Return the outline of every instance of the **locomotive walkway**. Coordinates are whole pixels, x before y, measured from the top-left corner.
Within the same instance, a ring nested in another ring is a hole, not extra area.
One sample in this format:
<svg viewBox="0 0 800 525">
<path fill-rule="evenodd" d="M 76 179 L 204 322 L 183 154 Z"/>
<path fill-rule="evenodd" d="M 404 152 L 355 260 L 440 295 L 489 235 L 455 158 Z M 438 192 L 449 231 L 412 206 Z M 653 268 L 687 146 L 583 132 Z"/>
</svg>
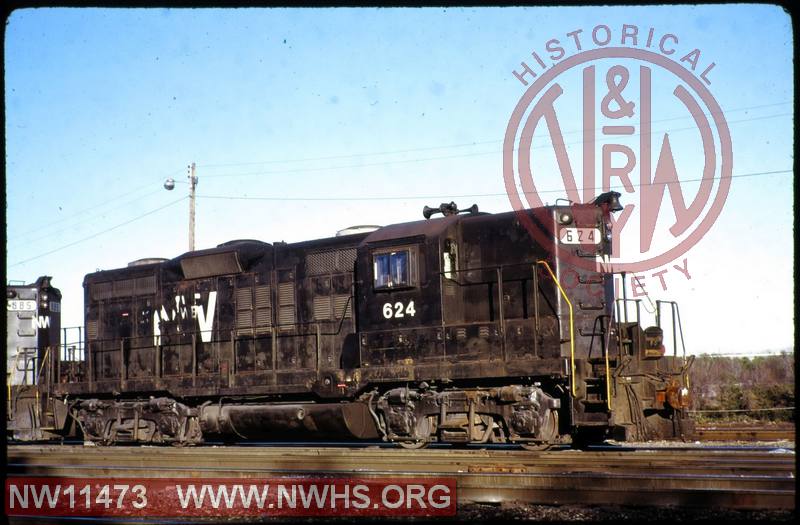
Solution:
<svg viewBox="0 0 800 525">
<path fill-rule="evenodd" d="M 321 447 L 310 445 L 306 447 L 245 446 L 229 447 L 104 447 L 24 445 L 8 446 L 8 476 L 119 477 L 230 477 L 249 478 L 308 475 L 346 476 L 364 478 L 402 478 L 451 477 L 457 480 L 458 504 L 514 502 L 555 505 L 566 504 L 709 507 L 744 509 L 795 509 L 795 452 L 783 449 L 732 447 L 722 448 L 678 447 L 621 448 L 617 450 L 561 450 L 537 452 L 503 449 L 476 450 L 435 448 L 419 450 L 371 447 L 363 448 Z"/>
</svg>

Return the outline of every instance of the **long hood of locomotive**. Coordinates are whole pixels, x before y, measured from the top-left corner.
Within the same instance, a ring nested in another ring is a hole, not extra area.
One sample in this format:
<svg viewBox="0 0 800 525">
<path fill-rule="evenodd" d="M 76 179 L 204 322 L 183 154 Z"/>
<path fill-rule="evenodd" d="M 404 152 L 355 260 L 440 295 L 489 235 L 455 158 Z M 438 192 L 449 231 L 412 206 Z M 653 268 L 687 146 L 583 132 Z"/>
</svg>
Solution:
<svg viewBox="0 0 800 525">
<path fill-rule="evenodd" d="M 198 342 L 207 343 L 220 339 L 219 334 L 232 330 L 235 321 L 231 313 L 234 301 L 233 276 L 245 273 L 269 273 L 272 267 L 273 247 L 269 244 L 256 241 L 245 241 L 221 246 L 216 248 L 187 253 L 168 261 L 134 266 L 89 274 L 84 278 L 87 339 L 101 341 L 128 339 L 133 340 L 136 346 L 157 346 L 173 338 L 195 338 Z"/>
</svg>

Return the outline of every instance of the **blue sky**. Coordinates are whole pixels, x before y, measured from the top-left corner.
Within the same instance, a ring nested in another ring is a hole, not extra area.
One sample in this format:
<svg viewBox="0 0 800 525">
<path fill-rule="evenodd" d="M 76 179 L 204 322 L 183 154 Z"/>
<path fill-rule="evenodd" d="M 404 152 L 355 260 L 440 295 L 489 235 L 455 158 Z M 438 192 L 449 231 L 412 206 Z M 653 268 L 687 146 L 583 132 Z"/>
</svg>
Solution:
<svg viewBox="0 0 800 525">
<path fill-rule="evenodd" d="M 295 241 L 329 236 L 352 224 L 387 224 L 421 218 L 421 206 L 452 200 L 493 212 L 511 210 L 502 179 L 502 141 L 511 112 L 526 88 L 510 73 L 553 37 L 568 43 L 567 32 L 606 24 L 618 35 L 624 23 L 679 36 L 679 50 L 702 49 L 702 62 L 714 61 L 709 88 L 730 121 L 735 174 L 782 172 L 734 179 L 725 209 L 707 236 L 687 254 L 692 280 L 667 273 L 669 289 L 659 295 L 680 300 L 688 344 L 693 352 L 748 353 L 792 346 L 792 172 L 793 96 L 791 20 L 779 7 L 760 5 L 448 9 L 33 9 L 14 11 L 5 32 L 7 278 L 30 281 L 47 273 L 64 292 L 64 324 L 82 324 L 82 277 L 93 270 L 115 268 L 146 256 L 173 257 L 187 250 L 186 184 L 169 193 L 161 187 L 166 176 L 185 182 L 187 164 L 198 163 L 197 246 L 202 249 L 236 238 Z M 697 146 L 688 121 L 662 98 L 654 101 L 675 148 L 691 162 Z M 574 109 L 566 108 L 560 117 L 563 130 L 576 133 L 582 128 Z M 656 299 L 658 281 L 643 276 Z M 290 200 L 245 200 L 240 197 L 268 197 Z M 545 179 L 543 185 L 558 188 L 558 179 Z"/>
</svg>

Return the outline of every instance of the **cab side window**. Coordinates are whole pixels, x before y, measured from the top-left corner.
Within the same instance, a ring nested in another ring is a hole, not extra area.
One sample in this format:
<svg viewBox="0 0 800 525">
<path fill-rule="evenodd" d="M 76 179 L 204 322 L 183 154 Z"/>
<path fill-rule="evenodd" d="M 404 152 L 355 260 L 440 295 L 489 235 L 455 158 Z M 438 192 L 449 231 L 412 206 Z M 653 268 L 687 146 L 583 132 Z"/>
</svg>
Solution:
<svg viewBox="0 0 800 525">
<path fill-rule="evenodd" d="M 443 260 L 443 272 L 445 277 L 449 279 L 457 279 L 458 265 L 458 256 L 457 245 L 455 241 L 451 239 L 447 239 L 444 243 Z"/>
<path fill-rule="evenodd" d="M 374 286 L 375 289 L 385 289 L 412 286 L 410 267 L 411 260 L 409 250 L 399 250 L 373 254 Z"/>
</svg>

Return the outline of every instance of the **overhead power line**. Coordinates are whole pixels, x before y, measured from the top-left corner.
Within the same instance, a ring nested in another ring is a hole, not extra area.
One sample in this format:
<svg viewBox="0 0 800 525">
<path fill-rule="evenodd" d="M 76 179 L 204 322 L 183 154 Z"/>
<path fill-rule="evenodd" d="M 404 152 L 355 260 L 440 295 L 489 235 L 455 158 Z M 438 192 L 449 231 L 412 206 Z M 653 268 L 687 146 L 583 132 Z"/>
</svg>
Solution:
<svg viewBox="0 0 800 525">
<path fill-rule="evenodd" d="M 491 140 L 489 141 L 475 141 L 466 143 L 401 149 L 388 151 L 314 157 L 293 159 L 246 162 L 198 164 L 198 168 L 207 168 L 308 162 L 312 161 L 342 159 L 407 153 L 414 152 L 467 147 L 490 144 L 499 144 L 504 140 Z M 379 163 L 361 164 L 292 170 L 263 171 L 244 173 L 220 174 L 207 174 L 203 177 L 245 176 L 252 175 L 274 174 L 359 168 L 365 167 L 406 163 L 421 162 L 497 154 L 497 149 L 486 152 L 476 152 L 459 155 L 454 155 L 416 159 L 404 159 Z M 19 242 L 27 235 L 56 224 L 64 224 L 89 211 L 106 206 L 113 202 L 147 188 L 153 184 L 149 183 L 116 196 L 106 199 L 102 202 L 73 212 L 71 217 L 63 217 L 14 235 L 15 242 Z M 720 112 L 726 114 L 737 112 L 791 104 L 792 100 L 773 103 L 729 109 Z M 792 113 L 785 113 L 728 122 L 730 123 L 743 122 L 788 115 Z M 650 121 L 653 123 L 687 119 L 689 116 L 679 116 Z M 181 172 L 185 169 L 180 168 L 163 175 L 166 177 Z M 584 130 L 564 131 L 564 135 L 580 133 Z M 693 127 L 675 129 L 670 131 L 680 131 L 694 129 Z M 36 237 L 39 239 L 53 235 L 49 233 L 43 237 Z M 83 219 L 76 224 L 85 223 Z M 601 126 L 596 129 L 601 131 Z"/>
<path fill-rule="evenodd" d="M 88 236 L 40 254 L 14 263 L 8 266 L 9 268 L 17 266 L 31 261 L 57 252 L 67 248 L 89 240 L 141 219 L 152 214 L 172 206 L 188 198 L 188 196 L 184 196 L 167 204 L 144 213 L 133 218 Z"/>
<path fill-rule="evenodd" d="M 104 199 L 103 202 L 86 207 L 72 212 L 70 217 L 61 217 L 57 220 L 46 223 L 29 230 L 16 234 L 21 238 L 31 233 L 35 233 L 45 227 L 57 224 L 63 224 L 71 220 L 75 217 L 85 213 L 108 205 L 118 200 L 129 196 L 140 191 L 148 188 L 152 188 L 154 184 L 151 182 L 137 187 L 118 195 Z M 176 173 L 183 171 L 183 167 L 163 175 L 163 177 L 167 177 Z"/>
<path fill-rule="evenodd" d="M 372 163 L 297 169 L 221 174 L 208 174 L 203 176 L 210 178 L 273 174 L 286 174 L 302 172 L 321 171 L 421 162 L 497 154 L 502 151 L 493 150 L 435 157 L 396 160 Z M 492 141 L 477 141 L 468 143 L 418 148 L 409 148 L 390 151 L 297 159 L 219 164 L 201 164 L 200 167 L 210 168 L 217 167 L 286 163 L 363 157 L 465 147 L 478 145 L 503 143 L 502 139 Z M 214 195 L 198 195 L 199 198 L 237 200 L 307 201 L 339 201 L 421 199 L 441 198 L 441 196 L 424 195 L 416 196 L 321 197 L 279 197 L 271 196 L 257 197 Z M 22 236 L 38 231 L 48 226 L 67 223 L 77 216 L 107 205 L 151 186 L 151 182 L 94 205 L 84 208 L 73 213 L 72 218 L 61 218 L 18 235 Z M 164 208 L 159 208 L 110 228 L 32 258 L 10 265 L 15 266 L 74 245 L 135 221 Z M 725 110 L 725 113 L 784 105 L 792 102 L 790 101 Z M 774 115 L 770 115 L 730 121 L 729 124 L 767 119 L 790 115 L 793 113 L 781 113 Z M 502 196 L 506 193 L 493 194 L 449 195 L 444 198 L 491 197 Z M 732 177 L 745 177 L 786 173 L 792 170 L 735 175 Z M 662 122 L 674 120 L 683 120 L 689 117 L 684 116 L 654 120 L 650 122 Z M 64 231 L 64 228 L 26 241 L 42 239 Z M 696 126 L 662 131 L 675 132 L 696 129 Z M 564 193 L 562 189 L 556 190 L 542 190 L 538 193 Z M 73 224 L 73 226 L 87 221 L 100 214 L 95 214 Z M 583 130 L 564 131 L 565 135 L 583 132 Z M 183 167 L 165 175 L 170 175 L 183 171 Z M 533 149 L 550 147 L 544 144 Z M 567 144 L 581 144 L 583 140 Z M 694 179 L 682 182 L 698 181 L 703 179 Z M 146 197 L 158 192 L 154 191 L 145 195 Z"/>
<path fill-rule="evenodd" d="M 47 231 L 41 235 L 29 236 L 15 236 L 14 239 L 9 241 L 8 245 L 18 245 L 24 243 L 32 243 L 73 229 L 77 226 L 96 219 L 108 213 L 119 211 L 119 209 L 138 202 L 157 193 L 162 193 L 164 189 L 160 188 L 135 198 L 134 200 L 128 201 L 117 206 L 112 210 L 104 210 L 100 212 L 91 214 L 77 221 L 66 220 L 64 227 L 54 230 Z M 61 222 L 51 224 L 63 224 Z M 97 206 L 95 209 L 101 207 Z"/>
<path fill-rule="evenodd" d="M 330 197 L 271 197 L 267 196 L 259 197 L 240 196 L 198 195 L 197 198 L 232 200 L 293 201 L 357 201 L 380 200 L 406 200 L 444 198 L 462 198 L 503 196 L 507 193 L 483 193 L 479 194 L 445 195 L 387 196 Z M 176 200 L 103 230 L 35 256 L 16 262 L 7 267 L 14 267 L 51 254 L 92 239 L 170 207 L 188 198 L 188 196 L 184 196 Z M 731 178 L 738 178 L 777 175 L 778 174 L 793 173 L 792 169 L 748 173 L 731 175 Z M 563 189 L 556 190 L 541 190 L 536 193 L 563 193 Z M 698 182 L 705 179 L 697 178 L 677 182 Z M 641 187 L 641 184 L 633 184 L 637 187 Z M 713 180 L 720 180 L 716 176 Z M 579 188 L 580 192 L 586 188 Z M 622 186 L 614 186 L 618 188 Z"/>
<path fill-rule="evenodd" d="M 237 172 L 204 175 L 204 178 L 242 177 L 260 175 L 272 175 L 317 172 L 347 169 L 354 169 L 415 163 L 490 155 L 500 154 L 504 151 L 495 149 L 487 151 L 418 158 L 391 160 L 376 162 L 302 168 Z M 779 114 L 729 121 L 728 124 L 740 123 L 794 115 L 791 112 Z M 687 127 L 653 131 L 650 133 L 674 133 L 684 131 L 697 130 L 696 125 Z M 565 145 L 574 145 L 583 144 L 587 140 L 579 140 L 565 143 Z M 531 149 L 546 149 L 552 147 L 548 144 L 542 144 Z M 600 140 L 596 141 L 600 143 L 616 140 L 616 137 L 608 136 L 605 141 Z M 641 132 L 627 136 L 632 137 L 640 136 Z"/>
<path fill-rule="evenodd" d="M 459 148 L 481 145 L 502 143 L 503 139 L 495 140 L 476 141 L 456 144 L 408 148 L 384 151 L 337 155 L 288 159 L 221 163 L 198 164 L 197 168 L 211 168 L 276 164 L 286 164 L 325 160 L 330 160 L 389 155 L 435 150 Z M 782 102 L 722 110 L 719 114 L 727 114 L 735 112 L 779 106 L 793 103 L 791 100 Z M 653 120 L 649 122 L 656 123 L 688 119 L 692 116 L 678 116 Z M 565 136 L 583 132 L 582 128 L 563 132 Z M 708 115 L 714 115 L 718 112 L 709 112 Z M 597 132 L 603 127 L 596 127 Z"/>
<path fill-rule="evenodd" d="M 295 197 L 261 196 L 212 195 L 197 195 L 198 198 L 206 199 L 239 200 L 284 201 L 367 201 L 433 199 L 443 198 L 447 199 L 462 198 L 492 197 L 507 196 L 507 193 L 476 193 L 478 194 L 444 195 L 400 195 L 378 196 L 351 196 L 329 197 Z M 729 178 L 739 178 L 763 176 L 792 173 L 792 169 L 738 174 L 734 174 Z M 565 189 L 555 189 L 539 190 L 535 193 L 565 193 Z M 708 179 L 700 178 L 678 181 L 678 183 L 691 182 L 699 182 Z M 601 188 L 594 187 L 590 188 L 578 188 L 579 193 L 587 189 L 597 190 Z M 615 185 L 609 189 L 621 189 L 623 185 Z M 643 184 L 631 184 L 635 187 L 641 187 Z M 720 180 L 720 177 L 714 177 L 713 180 Z"/>
</svg>

